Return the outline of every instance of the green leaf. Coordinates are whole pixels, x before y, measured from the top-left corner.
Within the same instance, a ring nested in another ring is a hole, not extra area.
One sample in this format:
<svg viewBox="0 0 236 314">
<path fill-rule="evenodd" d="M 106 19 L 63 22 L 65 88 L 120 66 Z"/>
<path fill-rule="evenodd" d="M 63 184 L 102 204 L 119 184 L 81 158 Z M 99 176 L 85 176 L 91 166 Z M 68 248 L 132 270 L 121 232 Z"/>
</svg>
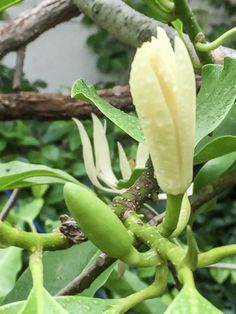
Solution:
<svg viewBox="0 0 236 314">
<path fill-rule="evenodd" d="M 132 173 L 131 174 L 130 178 L 127 180 L 119 180 L 117 183 L 117 187 L 122 188 L 120 189 L 124 188 L 128 188 L 132 185 L 133 185 L 135 181 L 139 178 L 142 173 L 143 173 L 144 169 L 136 169 L 138 168 L 134 169 Z"/>
<path fill-rule="evenodd" d="M 44 200 L 41 198 L 36 199 L 30 200 L 24 199 L 20 201 L 20 205 L 17 209 L 16 216 L 25 221 L 25 222 L 32 223 L 32 222 L 38 215 L 42 208 L 44 204 Z"/>
<path fill-rule="evenodd" d="M 201 149 L 194 157 L 194 164 L 199 164 L 204 162 L 236 151 L 236 136 L 223 136 L 214 139 L 203 147 Z"/>
<path fill-rule="evenodd" d="M 98 276 L 92 283 L 89 288 L 83 291 L 80 295 L 81 296 L 93 297 L 97 290 L 103 286 L 106 282 L 112 272 L 116 266 L 116 263 L 113 263 L 113 264 Z"/>
<path fill-rule="evenodd" d="M 213 131 L 219 126 L 226 116 L 232 107 L 234 103 L 236 96 L 236 60 L 231 58 L 227 57 L 224 62 L 224 66 L 220 65 L 207 65 L 203 67 L 202 80 L 201 90 L 198 95 L 197 100 L 196 127 L 197 125 L 196 134 L 196 144 L 200 142 L 200 140 Z"/>
<path fill-rule="evenodd" d="M 185 286 L 180 292 L 177 296 L 164 313 L 165 314 L 218 314 L 222 314 L 224 313 L 219 310 L 212 304 L 206 299 L 202 296 L 199 293 L 196 289 Z"/>
<path fill-rule="evenodd" d="M 194 193 L 198 192 L 200 189 L 208 184 L 210 184 L 223 175 L 234 163 L 236 159 L 236 152 L 231 153 L 211 160 L 206 163 L 200 170 L 196 176 L 194 182 L 193 189 Z M 199 208 L 192 214 L 191 221 L 193 221 L 198 214 L 202 212 L 206 212 L 212 209 L 215 205 L 215 200 L 213 199 L 203 205 Z"/>
<path fill-rule="evenodd" d="M 183 22 L 179 19 L 177 19 L 171 22 L 171 23 L 174 27 L 178 33 L 181 38 L 183 37 Z"/>
<path fill-rule="evenodd" d="M 218 178 L 224 174 L 232 165 L 235 162 L 236 158 L 236 152 L 231 153 L 211 160 L 206 163 L 200 170 L 195 178 L 194 183 L 194 193 L 197 192 L 203 187 L 213 182 Z"/>
<path fill-rule="evenodd" d="M 22 0 L 1 0 L 0 5 L 0 12 L 7 9 L 8 8 L 20 2 L 22 2 Z"/>
<path fill-rule="evenodd" d="M 42 154 L 47 160 L 51 160 L 54 161 L 58 160 L 60 156 L 60 152 L 59 148 L 55 145 L 45 145 L 42 149 Z"/>
<path fill-rule="evenodd" d="M 82 272 L 90 263 L 94 258 L 97 254 L 98 250 L 92 243 L 88 241 L 77 246 L 74 246 L 70 248 L 65 250 L 52 252 L 48 252 L 44 253 L 43 257 L 44 273 L 44 285 L 47 290 L 50 294 L 54 295 L 63 288 Z M 26 299 L 31 289 L 32 285 L 32 276 L 28 267 L 18 280 L 14 288 L 7 296 L 4 301 L 4 303 L 14 302 Z"/>
<path fill-rule="evenodd" d="M 227 269 L 211 268 L 210 269 L 210 273 L 212 277 L 218 284 L 222 284 L 230 275 L 231 271 Z"/>
<path fill-rule="evenodd" d="M 27 300 L 20 310 L 18 314 L 42 314 L 46 313 L 55 314 L 70 314 L 51 296 L 43 287 L 39 290 L 38 288 L 34 287 L 33 287 Z"/>
<path fill-rule="evenodd" d="M 1 268 L 0 277 L 0 303 L 4 297 L 8 294 L 10 290 L 12 290 L 15 284 L 17 275 L 22 266 L 21 259 L 21 257 L 22 249 L 15 247 L 8 247 L 10 248 L 0 249 L 0 270 Z"/>
<path fill-rule="evenodd" d="M 0 164 L 0 190 L 8 189 L 12 189 L 18 187 L 27 186 L 31 186 L 34 184 L 63 183 L 67 182 L 71 182 L 78 183 L 78 181 L 74 178 L 62 170 L 56 169 L 51 168 L 46 166 L 33 164 L 24 163 L 19 161 L 15 161 L 3 164 Z M 35 178 L 39 176 L 41 178 Z"/>
<path fill-rule="evenodd" d="M 62 297 L 53 297 L 55 298 L 50 297 L 50 305 L 54 305 L 53 301 L 56 302 L 56 306 L 60 305 L 66 311 L 62 312 L 62 311 L 56 313 L 82 314 L 102 314 L 107 310 L 111 310 L 117 305 L 121 302 L 118 300 L 106 300 L 95 298 L 91 298 L 76 296 L 64 296 Z M 0 307 L 0 314 L 14 314 L 19 313 L 19 311 L 24 305 L 26 301 L 22 301 L 13 303 Z M 42 312 L 44 313 L 50 314 L 55 312 L 46 311 L 48 312 Z M 119 314 L 118 312 L 114 311 L 113 314 Z M 34 311 L 29 314 L 37 314 Z M 49 299 L 46 297 L 46 302 Z"/>
<path fill-rule="evenodd" d="M 84 100 L 94 105 L 109 119 L 118 126 L 125 132 L 137 141 L 140 142 L 144 142 L 144 137 L 139 121 L 137 117 L 126 113 L 114 107 L 106 101 L 97 95 L 95 88 L 86 84 L 83 80 L 76 80 L 72 87 L 71 93 L 71 97 L 75 97 L 75 98 Z"/>
</svg>

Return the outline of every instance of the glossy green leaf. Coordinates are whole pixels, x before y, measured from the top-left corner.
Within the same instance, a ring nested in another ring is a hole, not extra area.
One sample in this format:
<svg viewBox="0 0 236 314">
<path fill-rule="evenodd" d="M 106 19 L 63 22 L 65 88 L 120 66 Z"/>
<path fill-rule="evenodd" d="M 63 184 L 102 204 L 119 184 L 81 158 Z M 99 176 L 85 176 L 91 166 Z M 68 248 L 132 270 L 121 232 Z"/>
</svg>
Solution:
<svg viewBox="0 0 236 314">
<path fill-rule="evenodd" d="M 94 258 L 99 250 L 89 241 L 87 242 L 70 248 L 65 250 L 52 252 L 47 252 L 43 255 L 44 275 L 44 285 L 47 290 L 50 294 L 54 295 L 63 288 L 82 272 L 90 263 Z M 5 299 L 4 303 L 14 302 L 26 299 L 31 289 L 32 285 L 32 279 L 29 267 L 21 276 L 18 280 L 14 288 L 8 295 Z"/>
<path fill-rule="evenodd" d="M 14 5 L 20 3 L 18 2 L 22 2 L 22 0 L 1 0 L 0 3 L 0 12 L 7 9 L 8 8 Z"/>
<path fill-rule="evenodd" d="M 42 314 L 46 313 L 55 314 L 70 314 L 43 288 L 39 289 L 35 287 L 33 287 L 27 300 L 17 313 L 20 314 Z"/>
<path fill-rule="evenodd" d="M 194 192 L 196 192 L 206 185 L 211 183 L 224 174 L 232 165 L 235 162 L 236 158 L 236 152 L 235 152 L 211 160 L 204 165 L 200 170 L 195 178 L 194 183 Z"/>
<path fill-rule="evenodd" d="M 177 296 L 164 313 L 165 314 L 224 314 L 212 304 L 209 301 L 199 294 L 199 292 L 195 289 L 184 286 L 180 292 Z"/>
<path fill-rule="evenodd" d="M 218 178 L 222 176 L 234 163 L 236 159 L 236 152 L 234 152 L 211 160 L 206 163 L 200 170 L 196 176 L 194 182 L 193 189 L 194 193 L 198 192 L 201 188 L 213 182 Z M 215 199 L 213 199 L 203 205 L 194 212 L 191 218 L 191 221 L 195 219 L 195 216 L 202 212 L 206 212 L 212 209 L 215 205 Z"/>
<path fill-rule="evenodd" d="M 203 67 L 202 80 L 201 90 L 200 91 L 197 98 L 196 128 L 196 144 L 200 142 L 200 140 L 208 134 L 215 130 L 221 123 L 224 119 L 232 107 L 234 103 L 236 96 L 236 60 L 228 57 L 224 59 L 224 66 L 220 65 L 207 65 Z"/>
<path fill-rule="evenodd" d="M 214 139 L 201 148 L 201 149 L 194 157 L 194 164 L 199 164 L 204 162 L 236 151 L 236 136 L 223 136 Z"/>
<path fill-rule="evenodd" d="M 0 163 L 0 190 L 8 189 L 12 189 L 18 187 L 26 186 L 30 186 L 34 184 L 61 183 L 70 182 L 78 183 L 78 181 L 74 178 L 62 170 L 56 169 L 51 168 L 46 166 L 33 164 L 24 163 L 19 161 L 15 161 L 7 163 Z"/>
<path fill-rule="evenodd" d="M 12 290 L 15 284 L 17 275 L 22 266 L 21 259 L 21 255 L 22 249 L 15 247 L 8 247 L 10 248 L 0 249 L 0 270 L 1 268 L 0 277 L 0 304 L 2 300 L 7 294 L 8 294 L 10 290 Z"/>
<path fill-rule="evenodd" d="M 106 300 L 95 298 L 91 298 L 76 296 L 65 296 L 61 297 L 53 297 L 55 298 L 50 297 L 50 306 L 56 304 L 57 310 L 59 304 L 60 310 L 55 313 L 84 314 L 103 314 L 107 310 L 112 310 L 112 308 L 119 304 L 119 300 Z M 24 306 L 25 302 L 24 300 L 19 302 L 11 303 L 4 306 L 0 307 L 0 314 L 15 314 L 19 313 L 19 310 Z M 55 312 L 46 311 L 42 313 L 50 314 Z M 28 314 L 36 314 L 36 312 L 31 312 Z M 113 314 L 119 314 L 118 312 L 114 311 Z M 63 308 L 65 312 L 62 312 L 61 308 Z M 48 299 L 49 298 L 45 298 L 47 303 Z"/>
<path fill-rule="evenodd" d="M 114 107 L 106 101 L 97 95 L 96 91 L 94 87 L 86 84 L 83 80 L 76 80 L 72 87 L 71 93 L 71 97 L 74 97 L 78 99 L 82 99 L 94 105 L 109 119 L 118 126 L 125 132 L 133 138 L 139 142 L 144 142 L 144 136 L 140 126 L 139 121 L 137 117 L 126 113 Z"/>
</svg>

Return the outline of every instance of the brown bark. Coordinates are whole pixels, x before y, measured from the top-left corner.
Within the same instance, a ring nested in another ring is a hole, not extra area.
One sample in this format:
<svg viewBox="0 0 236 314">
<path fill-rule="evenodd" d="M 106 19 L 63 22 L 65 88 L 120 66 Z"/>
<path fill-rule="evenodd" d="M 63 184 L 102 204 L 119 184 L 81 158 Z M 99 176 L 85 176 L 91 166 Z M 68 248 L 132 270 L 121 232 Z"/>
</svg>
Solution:
<svg viewBox="0 0 236 314">
<path fill-rule="evenodd" d="M 39 120 L 52 120 L 69 119 L 73 117 L 76 117 L 80 119 L 84 119 L 89 118 L 92 112 L 99 114 L 99 112 L 95 106 L 90 105 L 84 101 L 72 99 L 71 97 L 60 94 L 25 92 L 18 92 L 20 93 L 0 94 L 0 120 L 30 119 Z M 128 112 L 133 110 L 132 102 L 128 86 L 118 86 L 111 89 L 101 90 L 97 93 L 100 95 L 114 106 L 124 111 Z"/>
<path fill-rule="evenodd" d="M 44 32 L 54 27 L 59 24 L 79 15 L 80 13 L 77 7 L 73 5 L 73 1 L 69 0 L 45 0 L 40 2 L 37 6 L 32 9 L 27 10 L 23 12 L 20 16 L 13 20 L 2 24 L 0 27 L 0 59 L 4 56 L 9 52 L 18 50 L 21 46 L 25 46 L 39 36 Z"/>
</svg>

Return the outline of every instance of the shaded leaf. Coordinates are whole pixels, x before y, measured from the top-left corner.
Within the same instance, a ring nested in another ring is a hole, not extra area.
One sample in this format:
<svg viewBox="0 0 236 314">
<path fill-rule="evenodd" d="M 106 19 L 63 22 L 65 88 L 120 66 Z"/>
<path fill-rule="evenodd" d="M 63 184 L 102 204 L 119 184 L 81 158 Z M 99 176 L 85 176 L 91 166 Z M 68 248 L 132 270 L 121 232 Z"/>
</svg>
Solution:
<svg viewBox="0 0 236 314">
<path fill-rule="evenodd" d="M 236 136 L 223 136 L 214 139 L 208 143 L 203 147 L 201 149 L 194 157 L 194 164 L 198 164 L 227 154 L 236 151 Z"/>
<path fill-rule="evenodd" d="M 16 280 L 17 273 L 18 273 L 22 266 L 21 259 L 21 255 L 22 249 L 15 247 L 8 247 L 10 248 L 0 249 L 0 270 L 1 268 L 0 277 L 0 302 L 2 301 L 3 297 L 4 297 L 8 294 L 10 290 L 12 290 L 15 284 Z"/>
<path fill-rule="evenodd" d="M 48 252 L 44 253 L 43 257 L 44 273 L 44 285 L 47 290 L 50 294 L 54 295 L 63 288 L 77 276 L 89 265 L 91 261 L 97 254 L 98 250 L 92 243 L 88 241 L 77 246 L 74 246 L 70 248 L 65 250 L 52 252 Z M 4 303 L 14 302 L 26 299 L 31 289 L 32 285 L 32 279 L 31 274 L 29 268 L 21 275 L 14 288 L 8 295 L 5 299 Z"/>
<path fill-rule="evenodd" d="M 224 59 L 224 66 L 220 65 L 207 65 L 203 67 L 202 80 L 201 90 L 200 91 L 197 98 L 197 102 L 196 123 L 197 127 L 196 132 L 196 144 L 200 142 L 201 139 L 213 131 L 219 126 L 226 116 L 232 107 L 234 103 L 236 96 L 236 60 L 228 57 Z"/>
</svg>

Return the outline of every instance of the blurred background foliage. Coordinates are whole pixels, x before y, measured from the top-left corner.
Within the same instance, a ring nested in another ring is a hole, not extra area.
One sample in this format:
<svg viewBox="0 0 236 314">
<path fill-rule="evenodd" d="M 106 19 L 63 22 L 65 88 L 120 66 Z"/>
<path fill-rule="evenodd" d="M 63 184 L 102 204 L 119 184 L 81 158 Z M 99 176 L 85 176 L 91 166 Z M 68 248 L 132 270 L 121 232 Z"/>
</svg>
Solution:
<svg viewBox="0 0 236 314">
<path fill-rule="evenodd" d="M 65 170 L 86 184 L 90 184 L 86 176 L 83 163 L 80 137 L 75 124 L 70 121 L 39 122 L 35 121 L 18 121 L 0 122 L 0 142 L 1 162 L 16 160 L 42 164 Z M 59 215 L 65 212 L 65 207 L 62 195 L 62 186 L 57 185 L 51 187 L 45 186 L 21 191 L 20 197 L 8 218 L 12 222 L 20 220 L 25 229 L 31 229 L 35 228 L 40 232 L 48 232 L 59 225 Z M 214 209 L 198 217 L 194 226 L 198 243 L 201 250 L 225 244 L 235 243 L 236 237 L 236 202 L 234 201 L 236 189 L 232 191 L 225 191 L 217 205 Z M 119 42 L 104 30 L 97 28 L 96 32 L 87 39 L 88 46 L 95 52 L 97 60 L 97 68 L 103 73 L 113 73 L 121 77 L 123 82 L 128 82 L 129 69 L 134 50 Z M 236 313 L 236 271 L 213 269 L 197 270 L 196 276 L 198 288 L 206 297 L 227 314 Z M 153 275 L 153 269 L 137 269 L 126 273 L 122 280 L 118 280 L 113 273 L 106 285 L 97 295 L 103 297 L 122 296 L 133 291 L 139 286 L 150 282 Z M 209 25 L 208 20 L 211 11 L 200 8 L 195 10 L 200 22 L 207 33 L 209 40 L 215 39 L 219 35 L 235 24 L 236 1 L 204 0 L 211 6 L 223 9 L 228 19 L 216 20 Z M 136 144 L 132 141 L 116 127 L 108 122 L 107 131 L 111 154 L 115 171 L 118 172 L 118 162 L 115 157 L 117 152 L 116 141 L 121 141 L 130 159 L 134 158 Z M 7 93 L 12 92 L 12 83 L 14 70 L 0 63 L 0 93 Z M 46 83 L 40 80 L 31 83 L 23 76 L 21 91 L 33 91 L 37 92 L 45 87 Z M 175 281 L 170 277 L 169 282 L 169 293 L 162 297 L 163 303 L 168 303 L 176 294 Z M 155 313 L 155 309 L 145 304 L 128 313 Z M 97 82 L 96 88 L 113 87 L 116 82 Z M 84 121 L 87 132 L 92 139 L 92 125 L 91 120 Z M 1 192 L 0 203 L 2 207 L 10 194 Z M 83 23 L 89 27 L 93 22 L 84 16 Z M 236 49 L 236 41 L 232 39 L 228 44 Z M 233 257 L 224 261 L 230 263 L 236 262 Z M 33 220 L 33 226 L 29 223 Z"/>
</svg>

